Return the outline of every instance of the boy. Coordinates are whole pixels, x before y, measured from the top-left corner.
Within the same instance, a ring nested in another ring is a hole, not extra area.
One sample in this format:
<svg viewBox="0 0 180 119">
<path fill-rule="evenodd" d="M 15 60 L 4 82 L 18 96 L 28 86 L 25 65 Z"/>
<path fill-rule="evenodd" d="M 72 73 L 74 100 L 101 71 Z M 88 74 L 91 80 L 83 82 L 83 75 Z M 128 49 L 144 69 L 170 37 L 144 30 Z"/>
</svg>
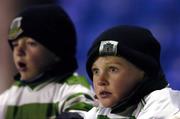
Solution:
<svg viewBox="0 0 180 119">
<path fill-rule="evenodd" d="M 99 106 L 93 108 L 85 115 L 85 119 L 151 119 L 167 119 L 174 115 L 180 111 L 180 93 L 169 88 L 164 76 L 160 63 L 160 46 L 149 30 L 140 27 L 134 26 L 118 26 L 107 30 L 102 33 L 96 40 L 90 49 L 88 53 L 87 67 L 87 72 L 90 77 L 93 81 L 93 83 L 97 99 L 99 102 Z"/>
<path fill-rule="evenodd" d="M 77 68 L 77 64 L 75 56 L 76 46 L 76 35 L 74 26 L 71 20 L 67 14 L 59 6 L 53 5 L 44 5 L 40 6 L 36 6 L 29 8 L 25 10 L 21 13 L 12 21 L 9 33 L 9 43 L 12 49 L 15 66 L 17 67 L 18 72 L 19 72 L 15 78 L 15 83 L 10 89 L 3 93 L 0 97 L 1 102 L 0 105 L 0 119 L 54 119 L 56 118 L 65 112 L 81 112 L 89 110 L 92 106 L 92 94 L 90 90 L 90 86 L 86 80 L 82 77 L 78 76 L 74 73 Z M 68 113 L 68 115 L 77 115 L 78 118 L 80 116 L 73 113 Z"/>
</svg>

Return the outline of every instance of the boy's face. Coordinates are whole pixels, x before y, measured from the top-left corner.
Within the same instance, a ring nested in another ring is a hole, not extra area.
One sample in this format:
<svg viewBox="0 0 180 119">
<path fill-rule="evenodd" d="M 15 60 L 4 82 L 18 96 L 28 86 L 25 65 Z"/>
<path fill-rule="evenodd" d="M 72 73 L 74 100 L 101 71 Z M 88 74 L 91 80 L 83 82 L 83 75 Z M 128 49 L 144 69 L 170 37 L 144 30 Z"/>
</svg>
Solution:
<svg viewBox="0 0 180 119">
<path fill-rule="evenodd" d="M 127 96 L 130 91 L 139 81 L 143 79 L 144 73 L 143 71 L 139 69 L 134 65 L 129 62 L 123 58 L 115 56 L 107 56 L 105 57 L 100 57 L 96 60 L 92 66 L 93 78 L 93 83 L 95 90 L 96 95 L 98 99 L 104 107 L 111 107 L 116 105 L 120 100 L 126 96 Z"/>
<path fill-rule="evenodd" d="M 22 37 L 12 42 L 13 48 L 13 56 L 16 67 L 19 72 L 21 76 L 21 80 L 29 80 L 35 77 L 41 73 L 45 70 L 47 70 L 47 68 L 55 62 L 55 55 L 48 50 L 40 44 L 31 38 L 29 37 Z"/>
</svg>

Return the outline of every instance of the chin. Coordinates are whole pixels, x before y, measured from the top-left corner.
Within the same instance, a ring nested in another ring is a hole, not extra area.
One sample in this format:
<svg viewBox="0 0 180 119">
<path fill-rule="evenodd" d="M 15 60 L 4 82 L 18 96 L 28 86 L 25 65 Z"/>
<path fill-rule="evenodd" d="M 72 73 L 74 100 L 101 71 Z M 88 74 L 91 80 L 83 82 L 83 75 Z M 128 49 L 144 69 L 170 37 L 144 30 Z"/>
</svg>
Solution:
<svg viewBox="0 0 180 119">
<path fill-rule="evenodd" d="M 20 72 L 21 76 L 21 80 L 31 80 L 39 76 L 40 75 L 39 71 L 38 73 L 23 73 L 21 74 Z"/>
<path fill-rule="evenodd" d="M 21 77 L 21 80 L 30 80 L 30 78 L 25 77 Z"/>
<path fill-rule="evenodd" d="M 109 103 L 102 103 L 102 106 L 106 108 L 110 108 L 113 107 L 113 104 Z"/>
<path fill-rule="evenodd" d="M 32 76 L 21 76 L 21 80 L 31 80 L 35 77 Z"/>
</svg>

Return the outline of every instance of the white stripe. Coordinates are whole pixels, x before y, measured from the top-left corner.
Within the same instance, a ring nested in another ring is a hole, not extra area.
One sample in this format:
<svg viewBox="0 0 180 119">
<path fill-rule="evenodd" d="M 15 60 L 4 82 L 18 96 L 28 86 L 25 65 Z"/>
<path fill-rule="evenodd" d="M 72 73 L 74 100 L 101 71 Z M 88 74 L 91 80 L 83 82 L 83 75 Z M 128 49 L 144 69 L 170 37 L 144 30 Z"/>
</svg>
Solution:
<svg viewBox="0 0 180 119">
<path fill-rule="evenodd" d="M 21 87 L 13 86 L 10 91 L 9 99 L 8 104 L 11 105 L 16 105 L 18 106 L 26 104 L 35 103 L 50 103 L 54 102 L 55 103 L 65 101 L 69 96 L 73 94 L 83 92 L 81 93 L 91 94 L 91 92 L 86 88 L 81 85 L 75 85 L 61 84 L 55 83 L 53 82 L 44 87 L 40 90 L 33 90 L 29 87 L 28 86 L 24 87 Z"/>
</svg>

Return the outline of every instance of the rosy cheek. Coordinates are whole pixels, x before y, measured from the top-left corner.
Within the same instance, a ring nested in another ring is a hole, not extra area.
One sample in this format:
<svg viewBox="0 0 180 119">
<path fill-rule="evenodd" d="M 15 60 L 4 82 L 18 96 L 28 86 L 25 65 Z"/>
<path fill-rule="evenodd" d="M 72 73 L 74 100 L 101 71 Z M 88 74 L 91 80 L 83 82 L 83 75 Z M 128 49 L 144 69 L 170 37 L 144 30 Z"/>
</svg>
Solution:
<svg viewBox="0 0 180 119">
<path fill-rule="evenodd" d="M 126 83 L 127 82 L 123 79 L 119 79 L 116 81 L 111 83 L 112 86 L 117 89 L 122 89 L 122 87 L 124 87 Z"/>
<path fill-rule="evenodd" d="M 121 98 L 122 94 L 123 96 L 126 91 L 127 86 L 126 85 L 124 81 L 117 81 L 119 82 L 114 82 L 112 85 L 113 91 L 115 96 L 118 97 L 120 96 Z"/>
</svg>

